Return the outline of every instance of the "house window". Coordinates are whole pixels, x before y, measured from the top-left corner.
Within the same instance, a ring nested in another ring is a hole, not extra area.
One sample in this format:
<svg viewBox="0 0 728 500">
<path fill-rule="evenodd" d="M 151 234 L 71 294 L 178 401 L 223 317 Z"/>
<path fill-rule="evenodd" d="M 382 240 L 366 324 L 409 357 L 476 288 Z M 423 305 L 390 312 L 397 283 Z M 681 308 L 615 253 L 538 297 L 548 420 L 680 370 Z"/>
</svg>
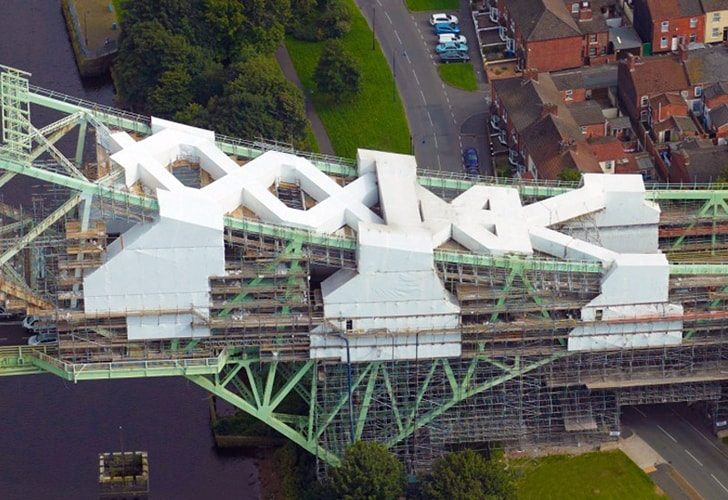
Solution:
<svg viewBox="0 0 728 500">
<path fill-rule="evenodd" d="M 596 309 L 595 312 L 595 320 L 598 321 L 602 321 L 603 317 L 603 309 Z"/>
<path fill-rule="evenodd" d="M 712 18 L 713 22 L 720 22 L 721 18 L 721 13 L 719 12 L 715 12 L 712 14 Z"/>
<path fill-rule="evenodd" d="M 702 90 L 703 92 L 702 86 L 696 86 L 694 90 L 694 96 L 697 97 L 701 97 L 702 95 Z"/>
<path fill-rule="evenodd" d="M 597 43 L 597 34 L 590 34 L 589 37 L 589 42 L 592 43 Z"/>
<path fill-rule="evenodd" d="M 720 29 L 718 28 L 713 28 L 712 31 L 712 37 L 716 38 L 719 37 L 720 37 Z"/>
<path fill-rule="evenodd" d="M 696 41 L 696 35 L 695 33 L 691 33 L 689 37 L 689 42 L 691 43 L 695 43 Z"/>
<path fill-rule="evenodd" d="M 572 3 L 571 10 L 572 14 L 578 14 L 580 9 L 579 8 L 579 4 L 577 1 L 576 3 Z"/>
<path fill-rule="evenodd" d="M 589 50 L 589 56 L 592 57 L 596 56 L 597 54 L 597 48 L 595 47 L 590 47 Z"/>
<path fill-rule="evenodd" d="M 649 99 L 647 95 L 641 97 L 641 107 L 647 107 L 649 103 Z"/>
<path fill-rule="evenodd" d="M 569 89 L 565 91 L 565 100 L 573 100 L 573 90 L 571 89 Z"/>
<path fill-rule="evenodd" d="M 691 18 L 690 21 L 690 25 L 689 23 L 690 28 L 696 28 L 698 24 L 698 19 L 696 18 Z"/>
<path fill-rule="evenodd" d="M 663 21 L 661 24 L 661 32 L 668 32 L 669 30 L 669 21 Z"/>
<path fill-rule="evenodd" d="M 660 48 L 667 48 L 668 46 L 668 41 L 666 37 L 661 37 L 660 42 Z"/>
<path fill-rule="evenodd" d="M 587 128 L 585 126 L 581 126 L 580 128 L 582 135 L 586 135 L 587 133 Z"/>
</svg>

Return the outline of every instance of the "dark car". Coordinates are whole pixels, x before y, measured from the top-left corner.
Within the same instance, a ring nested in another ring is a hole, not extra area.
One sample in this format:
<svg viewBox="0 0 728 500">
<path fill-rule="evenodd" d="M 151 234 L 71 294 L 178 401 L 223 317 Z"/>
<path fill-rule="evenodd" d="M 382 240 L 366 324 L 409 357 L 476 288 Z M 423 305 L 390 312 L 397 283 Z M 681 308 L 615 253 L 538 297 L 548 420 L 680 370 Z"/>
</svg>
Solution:
<svg viewBox="0 0 728 500">
<path fill-rule="evenodd" d="M 471 56 L 466 52 L 455 50 L 448 50 L 450 51 L 443 52 L 439 54 L 441 62 L 452 62 L 450 61 L 460 62 L 469 61 Z"/>
<path fill-rule="evenodd" d="M 478 154 L 475 148 L 467 148 L 463 154 L 463 162 L 466 172 L 470 176 L 480 176 Z"/>
</svg>

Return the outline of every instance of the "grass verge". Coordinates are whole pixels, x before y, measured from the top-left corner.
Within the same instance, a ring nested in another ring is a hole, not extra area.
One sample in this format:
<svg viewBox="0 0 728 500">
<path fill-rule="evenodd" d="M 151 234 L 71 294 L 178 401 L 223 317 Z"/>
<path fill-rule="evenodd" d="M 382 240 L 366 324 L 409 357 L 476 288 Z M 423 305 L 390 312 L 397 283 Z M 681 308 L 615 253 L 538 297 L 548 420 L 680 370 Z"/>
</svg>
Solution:
<svg viewBox="0 0 728 500">
<path fill-rule="evenodd" d="M 314 106 L 325 127 L 337 155 L 354 158 L 357 148 L 367 148 L 402 153 L 410 153 L 410 132 L 398 92 L 393 93 L 394 85 L 392 73 L 378 43 L 372 51 L 372 33 L 366 21 L 352 0 L 344 0 L 352 14 L 351 31 L 340 40 L 358 62 L 362 75 L 362 91 L 357 95 L 340 103 L 333 101 L 325 95 L 316 93 L 312 77 L 322 49 L 324 42 L 305 42 L 287 36 L 286 45 L 297 72 L 307 92 L 311 95 Z"/>
<path fill-rule="evenodd" d="M 517 496 L 520 500 L 603 499 L 665 499 L 648 476 L 640 469 L 621 451 L 614 451 L 589 453 L 577 456 L 556 455 L 534 460 L 517 461 L 515 465 L 521 475 L 517 485 Z"/>
<path fill-rule="evenodd" d="M 459 10 L 459 0 L 406 0 L 406 4 L 409 10 L 414 11 L 448 10 Z"/>
<path fill-rule="evenodd" d="M 454 87 L 469 91 L 474 91 L 478 88 L 476 75 L 472 64 L 468 62 L 460 62 L 456 63 L 438 64 L 438 72 L 442 80 L 446 83 Z"/>
</svg>

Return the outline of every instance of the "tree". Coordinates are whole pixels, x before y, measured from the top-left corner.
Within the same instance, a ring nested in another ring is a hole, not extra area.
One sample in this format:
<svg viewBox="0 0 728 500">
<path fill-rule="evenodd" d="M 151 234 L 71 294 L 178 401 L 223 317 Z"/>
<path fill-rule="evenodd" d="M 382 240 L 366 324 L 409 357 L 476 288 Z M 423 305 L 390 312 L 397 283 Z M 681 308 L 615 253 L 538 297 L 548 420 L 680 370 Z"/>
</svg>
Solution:
<svg viewBox="0 0 728 500">
<path fill-rule="evenodd" d="M 326 43 L 322 52 L 313 76 L 314 81 L 319 91 L 331 95 L 335 100 L 340 101 L 346 96 L 358 93 L 361 89 L 361 73 L 354 58 L 349 54 L 339 40 L 333 40 Z"/>
<path fill-rule="evenodd" d="M 341 0 L 329 0 L 319 18 L 318 23 L 318 27 L 323 38 L 340 38 L 350 31 L 351 27 L 352 15 L 348 5 Z"/>
<path fill-rule="evenodd" d="M 305 137 L 306 119 L 302 92 L 283 77 L 274 60 L 266 56 L 258 56 L 234 65 L 232 79 L 226 83 L 222 95 L 211 98 L 208 107 L 209 116 L 207 126 L 223 134 L 250 138 L 259 137 L 294 142 L 301 141 Z"/>
<path fill-rule="evenodd" d="M 423 484 L 422 491 L 425 498 L 436 500 L 481 500 L 510 499 L 515 497 L 515 490 L 512 475 L 500 461 L 486 460 L 480 455 L 471 450 L 467 450 L 459 452 L 451 453 L 435 461 L 431 474 L 427 476 Z"/>
<path fill-rule="evenodd" d="M 169 119 L 173 118 L 176 113 L 187 106 L 192 100 L 192 93 L 191 88 L 192 78 L 184 66 L 178 65 L 163 73 L 160 77 L 158 85 L 151 91 L 149 102 L 149 110 L 152 114 Z"/>
<path fill-rule="evenodd" d="M 371 442 L 357 441 L 346 450 L 341 466 L 332 470 L 330 479 L 332 488 L 337 497 L 349 500 L 368 499 L 386 500 L 395 499 L 403 494 L 405 484 L 402 464 L 381 444 Z"/>
<path fill-rule="evenodd" d="M 558 177 L 559 180 L 570 182 L 576 182 L 580 181 L 581 177 L 581 173 L 575 168 L 568 167 L 564 168 L 559 172 Z"/>
</svg>

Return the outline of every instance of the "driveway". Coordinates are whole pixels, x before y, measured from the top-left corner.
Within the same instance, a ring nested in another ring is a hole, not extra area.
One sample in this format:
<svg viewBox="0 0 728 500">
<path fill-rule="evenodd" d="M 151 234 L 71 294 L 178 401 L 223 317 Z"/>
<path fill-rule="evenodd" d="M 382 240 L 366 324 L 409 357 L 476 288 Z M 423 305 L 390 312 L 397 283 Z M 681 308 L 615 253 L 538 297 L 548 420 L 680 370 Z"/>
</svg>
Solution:
<svg viewBox="0 0 728 500">
<path fill-rule="evenodd" d="M 477 147 L 481 161 L 481 169 L 484 174 L 491 174 L 484 120 L 479 128 L 476 122 L 486 119 L 489 107 L 489 95 L 482 70 L 477 72 L 479 80 L 479 91 L 467 92 L 445 85 L 439 77 L 434 49 L 436 40 L 428 21 L 429 13 L 410 13 L 402 0 L 355 0 L 374 31 L 385 56 L 393 70 L 400 95 L 404 104 L 412 136 L 412 141 L 419 168 L 450 172 L 462 173 L 462 150 L 467 147 Z M 471 53 L 472 62 L 477 69 L 482 65 L 474 44 L 477 40 L 466 0 L 461 0 L 462 10 L 457 13 L 464 33 L 473 46 Z"/>
</svg>

